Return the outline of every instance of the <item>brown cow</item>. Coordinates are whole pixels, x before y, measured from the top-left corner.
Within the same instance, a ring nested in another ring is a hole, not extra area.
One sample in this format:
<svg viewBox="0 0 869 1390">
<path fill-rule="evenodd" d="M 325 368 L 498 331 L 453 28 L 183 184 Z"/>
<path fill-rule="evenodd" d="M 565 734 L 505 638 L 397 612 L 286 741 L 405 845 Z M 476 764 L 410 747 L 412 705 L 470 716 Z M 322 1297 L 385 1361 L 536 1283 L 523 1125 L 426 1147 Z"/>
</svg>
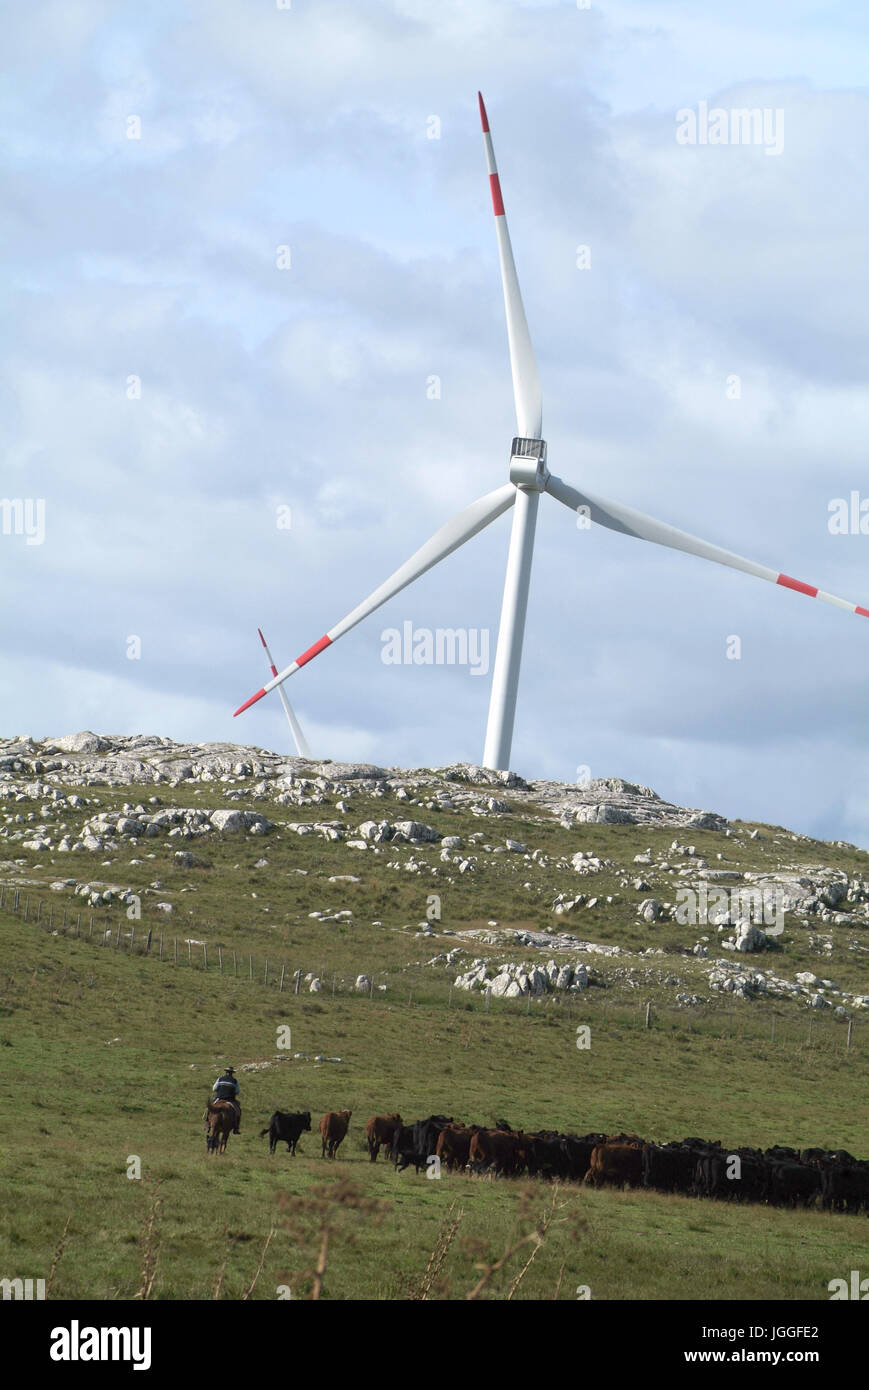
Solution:
<svg viewBox="0 0 869 1390">
<path fill-rule="evenodd" d="M 477 1127 L 467 1128 L 458 1122 L 448 1126 L 439 1134 L 435 1148 L 435 1153 L 443 1165 L 450 1171 L 463 1169 L 469 1163 L 470 1146 L 473 1135 L 477 1132 Z"/>
<path fill-rule="evenodd" d="M 371 1162 L 376 1161 L 381 1145 L 391 1148 L 395 1132 L 403 1125 L 402 1117 L 397 1114 L 374 1116 L 368 1121 L 365 1127 L 366 1136 Z"/>
<path fill-rule="evenodd" d="M 510 1133 L 499 1130 L 480 1130 L 473 1134 L 470 1142 L 468 1162 L 472 1169 L 478 1172 L 487 1171 L 504 1175 L 513 1175 L 522 1171 L 526 1164 L 525 1145 L 525 1135 L 521 1133 Z"/>
<path fill-rule="evenodd" d="M 590 1166 L 583 1179 L 583 1184 L 598 1187 L 606 1185 L 637 1187 L 642 1185 L 643 1175 L 643 1143 L 636 1144 L 608 1143 L 596 1146 L 591 1153 Z"/>
<path fill-rule="evenodd" d="M 329 1158 L 335 1159 L 337 1150 L 347 1133 L 352 1112 L 347 1110 L 336 1112 L 328 1112 L 321 1117 L 320 1128 L 322 1140 L 322 1150 L 321 1157 L 326 1157 L 327 1149 Z"/>
</svg>

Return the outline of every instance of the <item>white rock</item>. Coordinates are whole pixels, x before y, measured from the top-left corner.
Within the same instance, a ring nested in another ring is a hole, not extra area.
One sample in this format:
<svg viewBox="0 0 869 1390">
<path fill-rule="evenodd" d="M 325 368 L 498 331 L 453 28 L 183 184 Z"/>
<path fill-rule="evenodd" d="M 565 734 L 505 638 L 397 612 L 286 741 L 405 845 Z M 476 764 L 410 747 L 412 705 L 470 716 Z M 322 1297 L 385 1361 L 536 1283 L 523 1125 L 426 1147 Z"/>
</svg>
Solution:
<svg viewBox="0 0 869 1390">
<path fill-rule="evenodd" d="M 442 837 L 436 829 L 423 823 L 412 821 L 402 821 L 396 823 L 395 829 L 409 841 L 432 843 L 440 841 Z"/>
</svg>

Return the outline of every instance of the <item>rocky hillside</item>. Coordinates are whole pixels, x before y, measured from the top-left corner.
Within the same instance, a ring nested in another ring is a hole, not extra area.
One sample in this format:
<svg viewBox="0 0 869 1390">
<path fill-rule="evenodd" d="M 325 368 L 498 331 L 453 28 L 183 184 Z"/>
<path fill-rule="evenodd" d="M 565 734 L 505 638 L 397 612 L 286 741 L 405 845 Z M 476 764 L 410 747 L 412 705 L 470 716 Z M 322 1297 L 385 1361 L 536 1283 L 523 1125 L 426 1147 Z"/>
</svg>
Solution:
<svg viewBox="0 0 869 1390">
<path fill-rule="evenodd" d="M 381 939 L 385 932 L 404 932 L 404 964 L 392 950 L 390 969 L 422 965 L 460 990 L 551 1001 L 599 987 L 621 997 L 641 988 L 686 1009 L 703 1008 L 718 997 L 800 1003 L 844 1018 L 869 1008 L 869 855 L 849 844 L 826 845 L 780 829 L 729 822 L 711 810 L 678 808 L 649 789 L 613 777 L 571 786 L 468 766 L 408 770 L 298 759 L 233 744 L 179 744 L 160 736 L 107 736 L 84 732 L 52 739 L 0 739 L 0 884 L 50 891 L 92 908 L 116 907 L 181 919 L 195 915 L 181 894 L 197 894 L 198 921 L 206 904 L 217 925 L 243 912 L 247 933 L 283 928 L 285 940 L 300 943 L 328 923 Z M 407 942 L 432 938 L 439 951 L 424 961 L 407 961 Z"/>
</svg>

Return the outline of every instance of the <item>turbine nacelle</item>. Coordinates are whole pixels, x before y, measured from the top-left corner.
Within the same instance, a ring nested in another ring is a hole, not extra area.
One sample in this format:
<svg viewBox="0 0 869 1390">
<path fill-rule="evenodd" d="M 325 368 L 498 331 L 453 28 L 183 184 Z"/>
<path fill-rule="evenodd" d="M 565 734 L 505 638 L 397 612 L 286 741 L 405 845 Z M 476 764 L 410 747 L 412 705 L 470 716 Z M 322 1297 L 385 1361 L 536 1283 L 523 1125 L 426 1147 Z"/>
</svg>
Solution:
<svg viewBox="0 0 869 1390">
<path fill-rule="evenodd" d="M 546 462 L 547 448 L 545 441 L 535 438 L 513 437 L 511 449 L 509 477 L 512 483 L 523 489 L 538 492 L 544 492 L 550 475 Z"/>
</svg>

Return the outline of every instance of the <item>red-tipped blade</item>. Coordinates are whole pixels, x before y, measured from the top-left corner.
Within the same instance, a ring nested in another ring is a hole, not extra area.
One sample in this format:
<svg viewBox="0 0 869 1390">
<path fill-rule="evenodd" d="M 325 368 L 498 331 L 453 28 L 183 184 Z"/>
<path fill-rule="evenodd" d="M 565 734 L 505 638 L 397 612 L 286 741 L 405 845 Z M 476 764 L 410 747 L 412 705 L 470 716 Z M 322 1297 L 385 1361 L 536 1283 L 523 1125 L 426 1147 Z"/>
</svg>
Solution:
<svg viewBox="0 0 869 1390">
<path fill-rule="evenodd" d="M 255 703 L 265 696 L 266 691 L 263 687 L 234 712 L 234 717 L 236 717 L 246 710 Z"/>
<path fill-rule="evenodd" d="M 510 359 L 517 419 L 517 432 L 522 437 L 540 439 L 542 427 L 542 402 L 539 378 L 521 295 L 506 219 L 505 210 L 486 109 L 480 92 L 478 94 L 485 152 L 494 214 L 505 306 Z"/>
</svg>

